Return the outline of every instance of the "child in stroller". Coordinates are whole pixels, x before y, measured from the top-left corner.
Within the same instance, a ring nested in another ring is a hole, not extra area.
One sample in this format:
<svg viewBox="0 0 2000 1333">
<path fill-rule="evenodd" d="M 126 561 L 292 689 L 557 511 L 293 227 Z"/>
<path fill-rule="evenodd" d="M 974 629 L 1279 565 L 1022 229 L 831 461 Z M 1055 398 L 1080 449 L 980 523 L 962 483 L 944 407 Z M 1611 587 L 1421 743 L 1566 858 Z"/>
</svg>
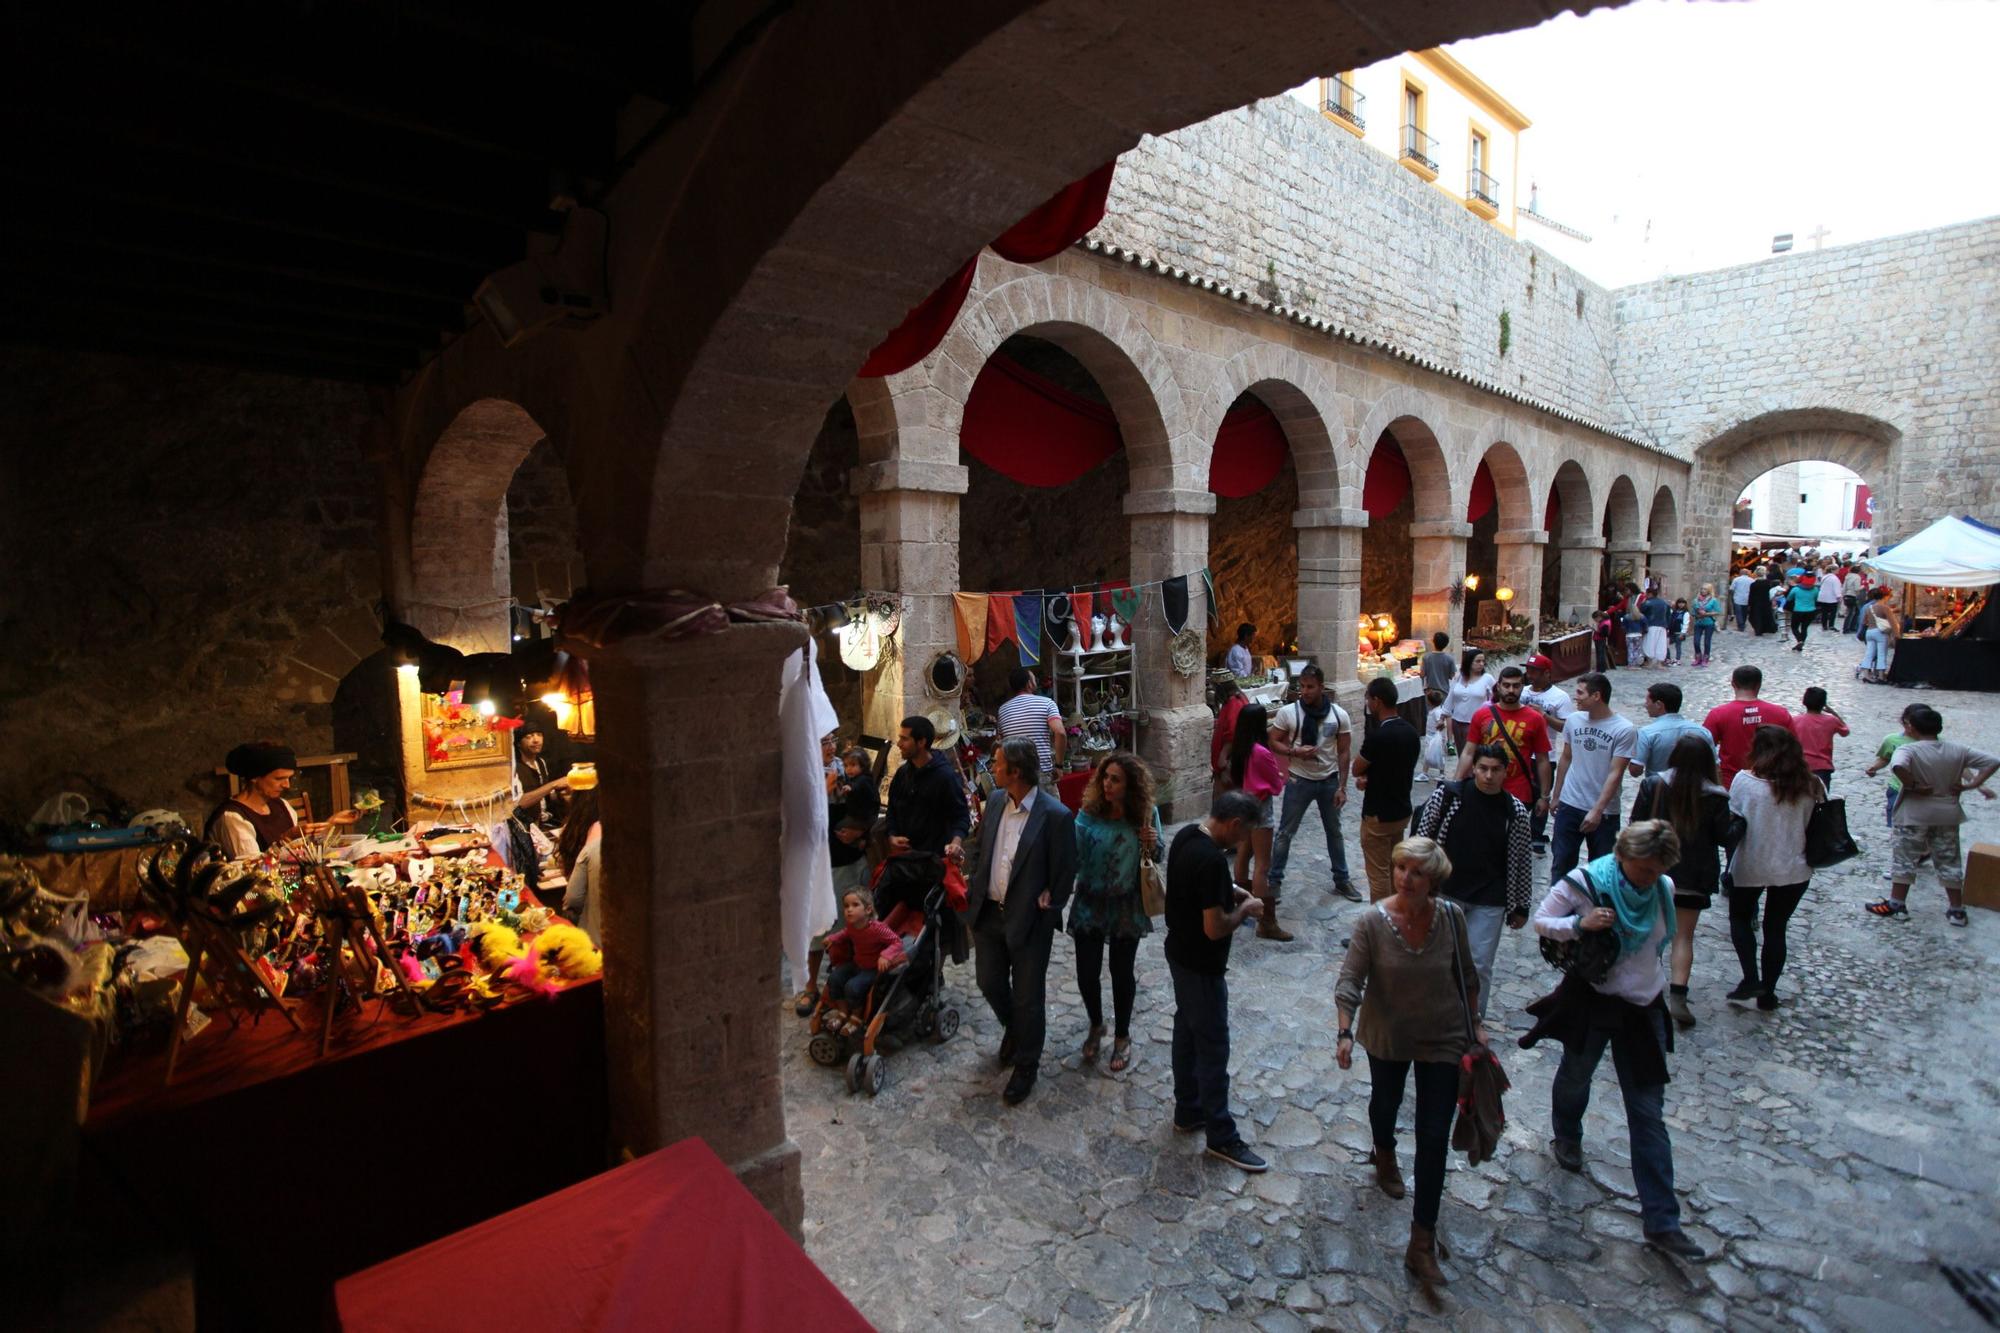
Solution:
<svg viewBox="0 0 2000 1333">
<path fill-rule="evenodd" d="M 841 1035 L 858 1022 L 878 977 L 907 962 L 903 941 L 892 928 L 876 919 L 869 893 L 853 888 L 842 897 L 844 928 L 826 937 L 826 958 L 831 967 L 822 1026 Z"/>
<path fill-rule="evenodd" d="M 848 1091 L 864 1088 L 874 1096 L 886 1082 L 886 1069 L 877 1048 L 880 1038 L 927 1037 L 942 1043 L 957 1032 L 960 1013 L 944 999 L 942 984 L 945 951 L 963 954 L 956 911 L 965 904 L 964 883 L 956 868 L 935 855 L 910 854 L 892 858 L 877 872 L 875 909 L 886 909 L 887 921 L 876 921 L 867 904 L 852 892 L 842 905 L 852 931 L 858 914 L 866 934 L 879 941 L 882 934 L 899 939 L 900 961 L 885 951 L 875 955 L 879 969 L 871 973 L 863 966 L 837 967 L 812 1020 L 808 1052 L 820 1065 L 845 1065 Z M 846 1008 L 834 1009 L 844 990 L 854 997 Z M 836 935 L 828 938 L 828 960 L 834 962 Z"/>
</svg>

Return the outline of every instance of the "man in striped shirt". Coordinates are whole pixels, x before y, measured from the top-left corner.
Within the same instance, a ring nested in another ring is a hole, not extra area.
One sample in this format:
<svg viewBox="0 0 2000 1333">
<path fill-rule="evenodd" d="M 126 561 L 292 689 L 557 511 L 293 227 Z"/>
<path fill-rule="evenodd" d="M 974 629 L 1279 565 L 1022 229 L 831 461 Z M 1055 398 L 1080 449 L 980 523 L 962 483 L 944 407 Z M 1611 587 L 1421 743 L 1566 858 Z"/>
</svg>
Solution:
<svg viewBox="0 0 2000 1333">
<path fill-rule="evenodd" d="M 1061 713 L 1053 701 L 1037 692 L 1037 680 L 1032 670 L 1016 666 L 1009 675 L 1009 697 L 998 712 L 1001 740 L 1022 739 L 1035 745 L 1040 765 L 1038 785 L 1055 795 L 1055 774 L 1065 757 L 1067 733 Z"/>
</svg>

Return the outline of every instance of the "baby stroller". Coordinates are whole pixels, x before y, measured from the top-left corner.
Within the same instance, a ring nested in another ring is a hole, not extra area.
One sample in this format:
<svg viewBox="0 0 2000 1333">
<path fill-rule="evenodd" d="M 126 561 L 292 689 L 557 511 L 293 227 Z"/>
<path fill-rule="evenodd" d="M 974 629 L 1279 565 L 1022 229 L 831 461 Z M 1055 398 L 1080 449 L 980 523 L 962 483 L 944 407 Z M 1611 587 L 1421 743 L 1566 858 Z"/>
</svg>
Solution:
<svg viewBox="0 0 2000 1333">
<path fill-rule="evenodd" d="M 961 1014 L 943 995 L 943 971 L 946 954 L 961 946 L 954 939 L 961 927 L 956 914 L 966 898 L 963 882 L 955 867 L 934 856 L 920 854 L 887 860 L 877 874 L 877 901 L 882 919 L 894 928 L 917 917 L 902 894 L 921 893 L 921 927 L 901 964 L 877 976 L 864 1002 L 859 1025 L 835 1032 L 826 1023 L 831 988 L 824 988 L 810 1024 L 809 1055 L 822 1066 L 843 1066 L 849 1093 L 865 1089 L 872 1098 L 887 1084 L 887 1070 L 878 1045 L 884 1036 L 900 1041 L 924 1037 L 940 1044 L 957 1034 Z"/>
</svg>

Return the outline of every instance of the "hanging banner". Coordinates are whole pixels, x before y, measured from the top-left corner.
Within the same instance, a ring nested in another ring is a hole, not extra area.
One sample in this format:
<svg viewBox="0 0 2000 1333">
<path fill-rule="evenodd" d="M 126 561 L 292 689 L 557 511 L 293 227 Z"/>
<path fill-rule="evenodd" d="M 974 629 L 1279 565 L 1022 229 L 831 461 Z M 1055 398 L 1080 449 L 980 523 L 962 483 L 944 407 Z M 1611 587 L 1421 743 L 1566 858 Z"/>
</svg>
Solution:
<svg viewBox="0 0 2000 1333">
<path fill-rule="evenodd" d="M 1162 609 L 1168 631 L 1173 635 L 1179 635 L 1187 624 L 1189 608 L 1189 581 L 1187 576 L 1181 575 L 1166 580 L 1162 585 Z"/>
<path fill-rule="evenodd" d="M 961 660 L 970 665 L 985 654 L 989 605 L 987 597 L 982 594 L 954 593 L 953 598 L 957 640 Z"/>
<path fill-rule="evenodd" d="M 1228 410 L 1219 429 L 1211 457 L 1208 490 L 1225 498 L 1240 498 L 1260 492 L 1279 475 L 1288 453 L 1288 442 L 1274 413 L 1253 397 Z"/>
<path fill-rule="evenodd" d="M 1013 598 L 1015 639 L 1021 663 L 1027 666 L 1039 666 L 1043 617 L 1043 602 L 1041 593 L 1028 593 Z"/>
<path fill-rule="evenodd" d="M 956 319 L 968 294 L 976 273 L 977 259 L 976 254 L 931 294 L 907 313 L 902 323 L 871 351 L 857 375 L 862 378 L 881 377 L 898 373 L 919 363 L 940 343 Z"/>
<path fill-rule="evenodd" d="M 1071 484 L 1121 450 L 1122 438 L 1114 413 L 1106 406 L 1076 395 L 1005 356 L 991 356 L 974 383 L 962 416 L 960 437 L 965 453 L 1022 485 L 1050 488 Z"/>
</svg>

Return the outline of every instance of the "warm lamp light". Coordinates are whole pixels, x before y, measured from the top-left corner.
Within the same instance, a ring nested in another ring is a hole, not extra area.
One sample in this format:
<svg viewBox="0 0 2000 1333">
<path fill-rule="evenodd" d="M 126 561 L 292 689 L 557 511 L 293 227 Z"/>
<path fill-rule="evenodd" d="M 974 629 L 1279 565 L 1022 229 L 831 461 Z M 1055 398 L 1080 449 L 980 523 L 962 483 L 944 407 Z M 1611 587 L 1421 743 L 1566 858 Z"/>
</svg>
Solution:
<svg viewBox="0 0 2000 1333">
<path fill-rule="evenodd" d="M 411 676 L 417 675 L 420 669 L 416 662 L 405 662 L 398 665 L 397 669 L 399 673 Z"/>
<path fill-rule="evenodd" d="M 1480 576 L 1475 573 L 1468 573 L 1464 579 L 1464 586 L 1467 591 L 1475 591 L 1479 588 Z"/>
<path fill-rule="evenodd" d="M 490 699 L 483 699 L 476 704 L 477 712 L 484 717 L 492 717 L 496 711 L 496 704 Z"/>
<path fill-rule="evenodd" d="M 1514 590 L 1509 587 L 1503 586 L 1496 590 L 1495 596 L 1500 601 L 1504 603 L 1509 602 L 1514 599 L 1515 594 Z"/>
</svg>

